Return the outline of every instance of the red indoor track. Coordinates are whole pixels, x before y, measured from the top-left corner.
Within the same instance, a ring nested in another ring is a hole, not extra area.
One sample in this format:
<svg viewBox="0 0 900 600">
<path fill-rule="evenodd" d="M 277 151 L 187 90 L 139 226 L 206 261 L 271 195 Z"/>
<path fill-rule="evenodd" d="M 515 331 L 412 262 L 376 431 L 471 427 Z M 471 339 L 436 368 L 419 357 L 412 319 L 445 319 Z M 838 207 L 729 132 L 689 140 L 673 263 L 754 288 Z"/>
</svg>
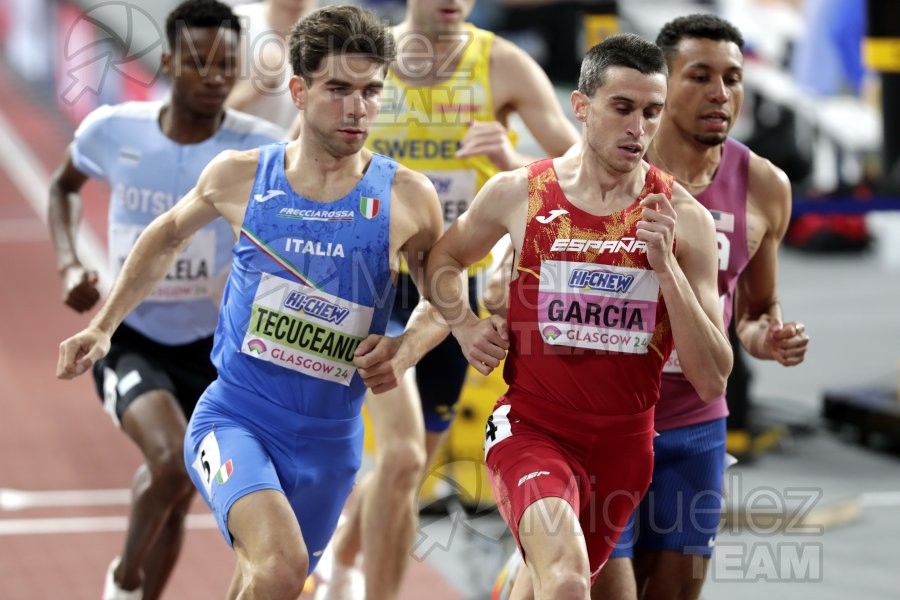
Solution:
<svg viewBox="0 0 900 600">
<path fill-rule="evenodd" d="M 106 567 L 121 548 L 127 511 L 127 489 L 141 456 L 103 412 L 89 375 L 74 381 L 57 381 L 54 376 L 59 341 L 86 325 L 89 315 L 78 315 L 62 305 L 53 252 L 42 216 L 48 177 L 62 155 L 73 130 L 29 95 L 0 63 L 0 189 L 4 190 L 0 206 L 0 312 L 3 316 L 0 358 L 0 597 L 5 600 L 66 599 L 99 599 Z M 182 556 L 164 597 L 197 600 L 224 598 L 235 559 L 214 525 L 205 505 L 196 499 Z M 457 599 L 458 595 L 426 564 L 412 561 L 403 598 Z M 85 222 L 97 239 L 105 239 L 106 189 L 91 183 L 85 195 Z"/>
</svg>

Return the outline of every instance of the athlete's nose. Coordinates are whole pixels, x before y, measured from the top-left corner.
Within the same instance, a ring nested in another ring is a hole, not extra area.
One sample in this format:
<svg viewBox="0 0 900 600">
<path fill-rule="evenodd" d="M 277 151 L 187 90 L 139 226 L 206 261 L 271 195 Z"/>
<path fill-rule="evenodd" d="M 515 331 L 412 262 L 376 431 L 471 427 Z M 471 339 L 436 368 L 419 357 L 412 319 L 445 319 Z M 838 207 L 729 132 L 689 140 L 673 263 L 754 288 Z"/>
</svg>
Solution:
<svg viewBox="0 0 900 600">
<path fill-rule="evenodd" d="M 361 92 L 355 92 L 349 96 L 345 105 L 345 110 L 346 108 L 348 118 L 358 120 L 364 117 L 366 113 L 365 101 Z"/>
<path fill-rule="evenodd" d="M 711 80 L 711 87 L 709 91 L 709 96 L 711 101 L 720 104 L 724 104 L 728 99 L 729 95 L 729 91 L 728 87 L 723 79 L 720 78 Z"/>
<path fill-rule="evenodd" d="M 644 133 L 644 116 L 638 111 L 634 111 L 632 115 L 631 120 L 627 125 L 626 132 L 629 136 L 637 140 L 641 138 Z"/>
</svg>

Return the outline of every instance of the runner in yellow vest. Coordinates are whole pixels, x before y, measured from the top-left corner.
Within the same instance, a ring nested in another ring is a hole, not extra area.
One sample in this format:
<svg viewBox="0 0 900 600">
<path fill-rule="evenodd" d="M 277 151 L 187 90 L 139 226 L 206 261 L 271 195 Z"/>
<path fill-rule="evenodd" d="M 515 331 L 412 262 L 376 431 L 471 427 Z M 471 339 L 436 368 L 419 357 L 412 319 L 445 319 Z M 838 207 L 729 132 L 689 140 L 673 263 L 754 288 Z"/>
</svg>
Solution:
<svg viewBox="0 0 900 600">
<path fill-rule="evenodd" d="M 398 58 L 385 81 L 381 109 L 366 146 L 430 177 L 439 193 L 447 226 L 465 211 L 479 189 L 493 174 L 523 166 L 539 158 L 520 155 L 514 148 L 515 135 L 508 127 L 510 116 L 516 112 L 546 153 L 554 157 L 563 154 L 580 136 L 562 110 L 549 79 L 533 59 L 512 43 L 465 22 L 476 0 L 409 0 L 407 18 L 393 29 L 398 46 Z M 380 406 L 369 413 L 376 441 L 376 469 L 358 487 L 345 510 L 346 521 L 333 538 L 334 565 L 325 599 L 363 598 L 361 573 L 354 568 L 360 548 L 364 556 L 366 600 L 396 597 L 413 541 L 417 514 L 415 496 L 425 468 L 446 437 L 465 378 L 467 363 L 454 339 L 450 337 L 417 364 L 415 385 L 410 380 L 392 392 L 368 396 L 366 401 Z M 400 276 L 392 320 L 398 334 L 418 302 L 418 292 L 405 272 Z M 490 262 L 488 257 L 469 271 L 470 302 L 476 307 L 476 273 Z"/>
</svg>

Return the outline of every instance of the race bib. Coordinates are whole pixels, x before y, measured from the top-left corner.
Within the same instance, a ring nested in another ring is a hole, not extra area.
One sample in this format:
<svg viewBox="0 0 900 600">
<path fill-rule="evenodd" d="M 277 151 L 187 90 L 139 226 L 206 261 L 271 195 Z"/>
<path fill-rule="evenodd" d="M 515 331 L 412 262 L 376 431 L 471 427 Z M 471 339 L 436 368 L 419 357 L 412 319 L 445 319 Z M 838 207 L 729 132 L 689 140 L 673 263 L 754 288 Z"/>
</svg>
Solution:
<svg viewBox="0 0 900 600">
<path fill-rule="evenodd" d="M 157 302 L 174 302 L 209 298 L 214 299 L 221 284 L 220 278 L 215 277 L 216 232 L 209 229 L 200 229 L 192 238 L 176 259 L 175 263 L 165 277 L 145 300 Z M 144 227 L 137 225 L 113 224 L 110 229 L 110 256 L 112 269 L 117 276 L 128 255 Z"/>
<path fill-rule="evenodd" d="M 450 170 L 446 171 L 423 172 L 432 182 L 438 194 L 442 207 L 445 227 L 447 227 L 462 214 L 466 211 L 469 205 L 476 195 L 476 174 L 474 170 Z"/>
<path fill-rule="evenodd" d="M 646 354 L 654 332 L 660 283 L 652 270 L 564 261 L 543 261 L 541 265 L 538 301 L 538 321 L 542 336 L 547 344 L 633 354 Z"/>
<path fill-rule="evenodd" d="M 664 364 L 662 372 L 665 373 L 683 373 L 680 362 L 677 353 L 674 347 L 668 359 Z"/>
<path fill-rule="evenodd" d="M 323 380 L 349 385 L 356 369 L 353 365 L 353 356 L 358 345 L 368 334 L 374 314 L 374 308 L 353 303 L 305 285 L 269 274 L 263 274 L 254 299 L 247 331 L 242 343 L 241 353 Z"/>
<path fill-rule="evenodd" d="M 489 417 L 486 424 L 485 433 L 485 439 L 483 447 L 483 452 L 485 459 L 492 447 L 508 438 L 512 435 L 510 422 L 508 416 L 511 409 L 511 405 L 505 404 L 497 408 Z"/>
</svg>

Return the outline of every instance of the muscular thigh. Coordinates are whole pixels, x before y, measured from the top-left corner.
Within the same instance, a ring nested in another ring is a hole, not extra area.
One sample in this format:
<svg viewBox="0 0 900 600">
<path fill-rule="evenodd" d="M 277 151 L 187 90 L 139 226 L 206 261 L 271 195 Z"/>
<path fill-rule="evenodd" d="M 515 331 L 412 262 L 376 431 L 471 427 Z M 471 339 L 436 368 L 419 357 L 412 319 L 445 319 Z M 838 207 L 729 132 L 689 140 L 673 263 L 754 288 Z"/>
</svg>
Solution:
<svg viewBox="0 0 900 600">
<path fill-rule="evenodd" d="M 284 495 L 298 523 L 309 552 L 310 570 L 314 568 L 334 530 L 342 507 L 352 488 L 361 460 L 363 431 L 361 418 L 339 421 L 306 417 L 286 411 L 267 401 L 255 401 L 245 394 L 236 399 L 228 387 L 217 380 L 201 398 L 188 429 L 185 456 L 192 478 L 210 506 L 227 541 L 233 543 L 228 521 L 230 509 L 242 498 L 260 490 L 274 490 Z"/>
<path fill-rule="evenodd" d="M 533 533 L 522 519 L 528 509 L 540 501 L 551 498 L 560 499 L 572 508 L 576 518 L 588 501 L 587 475 L 580 463 L 578 449 L 564 446 L 545 432 L 524 422 L 511 412 L 510 405 L 500 401 L 490 418 L 486 432 L 485 461 L 499 510 L 524 554 L 521 538 Z M 546 515 L 553 522 L 559 515 Z M 536 524 L 552 527 L 553 523 L 548 524 L 541 522 Z"/>
<path fill-rule="evenodd" d="M 117 423 L 121 423 L 125 414 L 137 400 L 153 392 L 160 392 L 173 397 L 185 419 L 189 419 L 201 394 L 216 377 L 216 372 L 209 357 L 212 345 L 212 338 L 202 339 L 185 345 L 171 346 L 160 344 L 123 325 L 117 330 L 112 339 L 109 354 L 94 365 L 93 371 L 95 383 L 105 409 Z"/>
</svg>

